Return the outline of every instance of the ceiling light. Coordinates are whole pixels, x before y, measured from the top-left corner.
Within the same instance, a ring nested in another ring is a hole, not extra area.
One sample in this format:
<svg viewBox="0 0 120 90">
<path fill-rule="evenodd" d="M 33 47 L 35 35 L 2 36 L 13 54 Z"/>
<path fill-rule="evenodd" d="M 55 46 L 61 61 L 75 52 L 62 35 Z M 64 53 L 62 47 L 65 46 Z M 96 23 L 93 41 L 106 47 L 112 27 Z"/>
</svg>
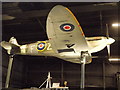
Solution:
<svg viewBox="0 0 120 90">
<path fill-rule="evenodd" d="M 11 20 L 15 19 L 15 17 L 4 14 L 3 16 L 2 14 L 2 20 Z"/>
<path fill-rule="evenodd" d="M 116 23 L 113 23 L 112 26 L 115 27 L 116 27 L 120 26 L 120 24 Z"/>
<path fill-rule="evenodd" d="M 120 58 L 109 58 L 109 61 L 120 61 Z"/>
</svg>

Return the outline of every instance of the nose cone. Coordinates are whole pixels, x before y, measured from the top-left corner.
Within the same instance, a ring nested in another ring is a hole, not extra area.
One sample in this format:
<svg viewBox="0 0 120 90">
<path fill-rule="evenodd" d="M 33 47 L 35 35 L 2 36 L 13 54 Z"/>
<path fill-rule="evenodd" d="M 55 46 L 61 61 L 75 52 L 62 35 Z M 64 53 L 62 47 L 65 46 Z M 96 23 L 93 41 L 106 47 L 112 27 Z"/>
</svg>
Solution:
<svg viewBox="0 0 120 90">
<path fill-rule="evenodd" d="M 115 42 L 115 39 L 111 38 L 108 38 L 108 44 L 111 44 Z"/>
</svg>

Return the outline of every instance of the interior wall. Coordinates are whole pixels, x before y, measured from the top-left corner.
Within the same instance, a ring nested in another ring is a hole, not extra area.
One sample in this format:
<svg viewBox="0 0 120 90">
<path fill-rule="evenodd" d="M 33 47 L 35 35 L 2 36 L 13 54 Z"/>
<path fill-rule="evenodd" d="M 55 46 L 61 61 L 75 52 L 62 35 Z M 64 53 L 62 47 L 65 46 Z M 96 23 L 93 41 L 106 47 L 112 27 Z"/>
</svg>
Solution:
<svg viewBox="0 0 120 90">
<path fill-rule="evenodd" d="M 80 66 L 79 64 L 75 64 L 68 62 L 63 61 L 60 59 L 59 59 L 52 57 L 26 57 L 26 66 L 27 70 L 26 81 L 26 87 L 32 87 L 30 86 L 37 87 L 38 87 L 46 80 L 48 72 L 51 72 L 52 82 L 60 82 L 62 87 L 63 85 L 64 87 L 63 83 L 65 81 L 67 81 L 69 87 L 79 87 L 80 85 Z M 104 59 L 93 59 L 93 62 L 90 64 L 86 65 L 86 81 L 85 83 L 86 87 L 107 87 L 105 88 L 112 87 L 117 87 L 116 74 L 118 72 L 120 72 L 120 64 L 107 62 L 103 62 L 103 60 L 107 61 Z M 104 67 L 102 66 L 105 65 Z"/>
</svg>

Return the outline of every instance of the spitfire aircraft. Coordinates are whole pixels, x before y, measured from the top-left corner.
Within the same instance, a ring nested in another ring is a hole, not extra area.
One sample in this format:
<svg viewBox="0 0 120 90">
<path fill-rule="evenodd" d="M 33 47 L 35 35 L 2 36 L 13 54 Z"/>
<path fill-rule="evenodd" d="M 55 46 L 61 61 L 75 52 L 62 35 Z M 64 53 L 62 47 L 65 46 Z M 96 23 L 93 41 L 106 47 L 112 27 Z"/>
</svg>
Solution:
<svg viewBox="0 0 120 90">
<path fill-rule="evenodd" d="M 49 40 L 43 41 L 38 41 L 35 43 L 28 44 L 24 45 L 19 45 L 14 37 L 11 38 L 9 42 L 3 41 L 1 42 L 1 46 L 7 50 L 8 54 L 12 54 L 27 55 L 47 56 L 52 56 L 60 58 L 64 60 L 69 61 L 75 63 L 80 63 L 81 51 L 88 51 L 89 54 L 94 53 L 100 51 L 106 47 L 106 46 L 112 44 L 115 40 L 112 38 L 108 37 L 97 36 L 99 37 L 85 37 L 82 29 L 79 23 L 71 11 L 67 8 L 63 6 L 59 5 L 57 5 L 51 10 L 48 16 L 46 24 L 47 34 Z M 88 59 L 86 63 L 90 63 L 92 59 Z"/>
<path fill-rule="evenodd" d="M 74 15 L 73 14 L 69 9 L 61 5 L 56 5 L 58 6 L 53 7 L 53 9 L 49 12 L 46 23 L 46 30 L 48 38 L 48 40 L 44 41 L 38 41 L 34 43 L 29 44 L 21 45 L 18 44 L 16 39 L 13 37 L 8 41 L 10 42 L 3 41 L 1 42 L 1 46 L 5 49 L 7 50 L 8 54 L 13 55 L 26 55 L 45 56 L 52 56 L 74 63 L 82 63 L 82 54 L 83 52 L 87 52 L 85 63 L 86 64 L 91 63 L 91 53 L 94 53 L 103 50 L 107 45 L 109 48 L 109 45 L 116 41 L 113 38 L 101 36 L 93 37 L 85 37 L 85 36 L 81 27 L 81 26 Z M 109 49 L 108 50 L 109 52 Z"/>
</svg>

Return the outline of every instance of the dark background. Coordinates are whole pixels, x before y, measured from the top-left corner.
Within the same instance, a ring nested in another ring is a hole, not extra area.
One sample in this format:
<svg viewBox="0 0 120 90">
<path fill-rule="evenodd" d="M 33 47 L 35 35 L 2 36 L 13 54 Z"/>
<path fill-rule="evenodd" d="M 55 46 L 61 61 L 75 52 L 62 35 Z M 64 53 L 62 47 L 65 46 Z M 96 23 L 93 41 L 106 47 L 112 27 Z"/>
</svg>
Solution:
<svg viewBox="0 0 120 90">
<path fill-rule="evenodd" d="M 59 2 L 8 2 L 10 3 L 5 2 L 7 3 L 2 3 L 2 19 L 3 17 L 2 24 L 2 40 L 4 40 L 9 41 L 10 37 L 14 36 L 18 41 L 20 45 L 38 41 L 42 40 L 46 40 L 48 39 L 46 33 L 46 22 L 47 16 L 50 10 L 56 5 L 63 5 L 69 8 L 74 14 L 80 23 L 84 32 L 86 37 L 93 36 L 106 36 L 106 24 L 108 24 L 110 37 L 114 38 L 116 41 L 115 43 L 111 45 L 111 57 L 114 57 L 119 58 L 119 35 L 118 30 L 119 32 L 119 27 L 112 27 L 112 23 L 119 22 L 119 3 L 108 2 L 104 3 L 92 2 L 93 3 L 85 2 L 87 3 L 81 2 L 70 2 L 72 3 L 64 2 L 65 3 Z M 16 88 L 20 88 L 39 87 L 44 81 L 47 77 L 48 72 L 51 72 L 52 80 L 52 82 L 60 82 L 62 86 L 65 80 L 68 81 L 68 86 L 72 88 L 79 88 L 80 86 L 80 65 L 64 61 L 60 59 L 54 57 L 22 56 L 18 56 L 18 55 L 14 57 L 14 61 L 13 66 L 10 83 L 10 87 Z M 86 65 L 86 80 L 85 85 L 86 87 L 109 88 L 118 88 L 118 83 L 117 85 L 118 80 L 116 74 L 120 72 L 120 62 L 109 62 L 108 60 L 106 48 L 105 49 L 95 54 L 92 55 L 95 56 L 100 56 L 97 58 L 93 58 L 93 62 L 90 64 Z M 8 62 L 8 58 L 9 56 L 5 50 L 2 50 L 2 83 L 4 88 Z"/>
</svg>

